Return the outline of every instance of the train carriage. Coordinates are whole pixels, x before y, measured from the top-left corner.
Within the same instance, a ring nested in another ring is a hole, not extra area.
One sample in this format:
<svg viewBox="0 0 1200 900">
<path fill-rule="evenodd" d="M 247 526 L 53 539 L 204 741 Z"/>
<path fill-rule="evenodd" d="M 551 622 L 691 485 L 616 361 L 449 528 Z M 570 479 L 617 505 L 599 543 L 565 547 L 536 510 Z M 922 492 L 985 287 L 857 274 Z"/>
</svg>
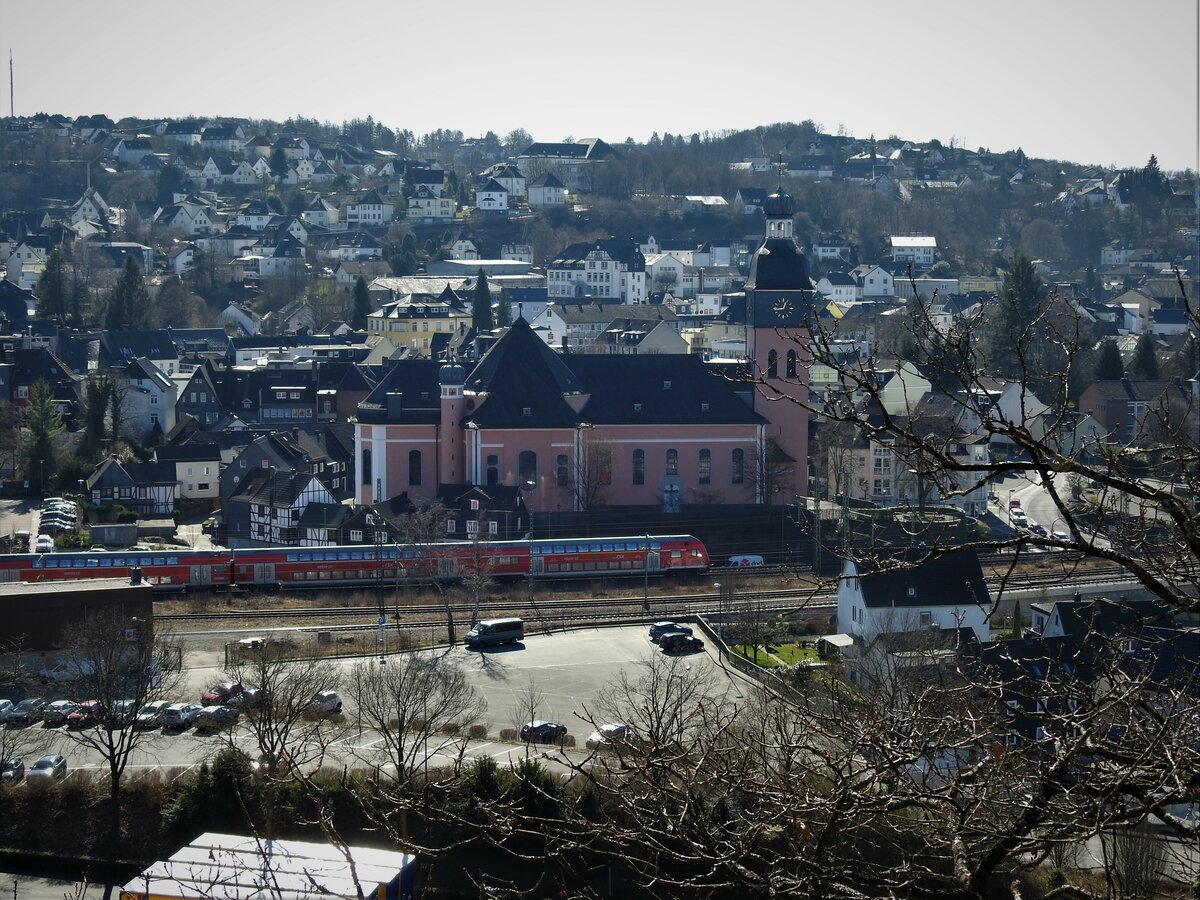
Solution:
<svg viewBox="0 0 1200 900">
<path fill-rule="evenodd" d="M 457 581 L 478 571 L 496 578 L 579 578 L 706 571 L 710 560 L 702 542 L 690 535 L 636 537 L 576 538 L 499 542 L 454 542 L 414 545 L 188 550 L 73 552 L 0 556 L 0 582 L 25 581 L 30 582 L 103 577 L 131 577 L 135 571 L 158 590 L 225 589 L 232 587 L 328 587 L 416 581 Z"/>
</svg>

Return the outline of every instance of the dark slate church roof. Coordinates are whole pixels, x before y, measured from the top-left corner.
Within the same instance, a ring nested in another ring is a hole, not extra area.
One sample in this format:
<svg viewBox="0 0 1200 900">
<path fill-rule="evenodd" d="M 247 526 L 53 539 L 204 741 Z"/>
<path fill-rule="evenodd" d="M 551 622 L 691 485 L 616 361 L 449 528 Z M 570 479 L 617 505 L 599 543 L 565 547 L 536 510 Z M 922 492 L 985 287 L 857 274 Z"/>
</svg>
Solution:
<svg viewBox="0 0 1200 900">
<path fill-rule="evenodd" d="M 582 419 L 593 424 L 629 424 L 652 425 L 697 424 L 714 425 L 760 423 L 765 421 L 737 396 L 732 385 L 695 355 L 621 355 L 581 354 L 567 357 L 567 362 L 591 395 L 581 414 Z"/>
<path fill-rule="evenodd" d="M 793 238 L 768 237 L 752 258 L 749 277 L 746 283 L 746 290 L 812 290 L 813 286 L 808 271 L 806 260 Z M 768 218 L 790 218 L 793 210 L 791 197 L 781 190 L 768 196 L 764 209 Z"/>
</svg>

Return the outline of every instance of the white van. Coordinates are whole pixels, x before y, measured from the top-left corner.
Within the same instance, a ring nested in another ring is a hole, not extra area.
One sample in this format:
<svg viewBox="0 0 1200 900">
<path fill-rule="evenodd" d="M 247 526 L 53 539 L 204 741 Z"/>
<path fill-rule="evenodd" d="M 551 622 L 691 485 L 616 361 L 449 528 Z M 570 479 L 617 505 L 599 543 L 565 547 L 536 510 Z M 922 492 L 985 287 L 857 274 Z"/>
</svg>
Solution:
<svg viewBox="0 0 1200 900">
<path fill-rule="evenodd" d="M 764 556 L 757 554 L 738 554 L 730 557 L 728 563 L 729 566 L 745 567 L 754 566 L 764 566 Z"/>
</svg>

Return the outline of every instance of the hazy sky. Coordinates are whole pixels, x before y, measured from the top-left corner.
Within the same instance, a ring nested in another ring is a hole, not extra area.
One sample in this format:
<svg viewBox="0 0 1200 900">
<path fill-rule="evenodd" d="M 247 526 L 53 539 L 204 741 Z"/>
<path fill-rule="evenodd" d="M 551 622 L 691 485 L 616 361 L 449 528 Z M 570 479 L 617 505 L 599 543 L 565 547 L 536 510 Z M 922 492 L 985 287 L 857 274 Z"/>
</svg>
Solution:
<svg viewBox="0 0 1200 900">
<path fill-rule="evenodd" d="M 612 142 L 646 139 L 652 131 L 687 134 L 806 119 L 859 136 L 956 139 L 968 148 L 1023 149 L 1028 155 L 1099 164 L 1140 165 L 1154 152 L 1164 169 L 1198 168 L 1197 0 L 1013 0 L 985 3 L 974 0 L 761 0 L 757 1 L 541 0 L 351 3 L 146 0 L 41 0 L 2 6 L 0 33 L 15 58 L 15 111 L 148 116 L 221 115 L 283 119 L 295 114 L 336 122 L 369 115 L 386 125 L 422 133 L 441 127 L 460 129 L 469 137 L 523 127 L 539 140 L 597 136 Z"/>
</svg>

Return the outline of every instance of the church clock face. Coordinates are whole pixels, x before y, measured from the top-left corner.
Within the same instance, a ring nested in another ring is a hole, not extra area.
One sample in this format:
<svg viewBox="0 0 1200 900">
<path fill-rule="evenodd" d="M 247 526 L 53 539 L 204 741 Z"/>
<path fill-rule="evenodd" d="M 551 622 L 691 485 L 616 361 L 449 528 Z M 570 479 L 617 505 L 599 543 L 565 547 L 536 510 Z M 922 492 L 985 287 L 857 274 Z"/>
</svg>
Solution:
<svg viewBox="0 0 1200 900">
<path fill-rule="evenodd" d="M 788 298 L 784 297 L 776 300 L 772 307 L 773 312 L 781 319 L 790 319 L 794 310 L 792 301 Z"/>
</svg>

